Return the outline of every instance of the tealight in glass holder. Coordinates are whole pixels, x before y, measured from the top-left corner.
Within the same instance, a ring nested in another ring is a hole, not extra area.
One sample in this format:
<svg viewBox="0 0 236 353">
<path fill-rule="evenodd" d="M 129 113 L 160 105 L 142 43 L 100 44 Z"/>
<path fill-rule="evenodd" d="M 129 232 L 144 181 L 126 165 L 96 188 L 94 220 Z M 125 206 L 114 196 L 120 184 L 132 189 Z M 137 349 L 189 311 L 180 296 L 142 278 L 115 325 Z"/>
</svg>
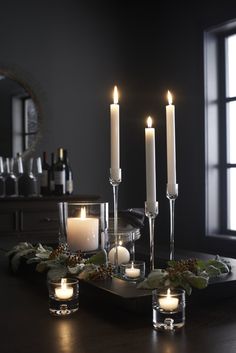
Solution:
<svg viewBox="0 0 236 353">
<path fill-rule="evenodd" d="M 153 327 L 158 330 L 163 330 L 172 331 L 179 328 L 183 327 L 185 323 L 185 291 L 180 289 L 169 289 L 167 290 L 154 290 L 152 295 L 153 303 L 152 301 L 153 315 Z"/>
<path fill-rule="evenodd" d="M 108 258 L 109 262 L 113 265 L 115 264 L 116 248 L 116 239 L 117 241 L 117 264 L 120 268 L 121 263 L 128 263 L 131 261 L 135 261 L 135 241 L 139 239 L 141 235 L 140 229 L 136 228 L 129 224 L 125 223 L 122 219 L 118 218 L 118 225 L 116 233 L 115 233 L 113 225 L 113 218 L 109 218 L 109 227 L 106 248 L 108 252 Z M 118 273 L 120 269 L 118 268 Z"/>
<path fill-rule="evenodd" d="M 73 254 L 80 251 L 86 255 L 91 255 L 104 248 L 107 241 L 108 217 L 108 202 L 60 202 L 59 205 L 60 234 L 59 239 L 59 243 L 64 246 L 66 250 Z"/>
<path fill-rule="evenodd" d="M 131 281 L 134 282 L 142 280 L 145 278 L 145 262 L 143 261 L 132 261 L 130 262 L 121 264 L 120 267 L 120 274 L 123 279 L 127 281 Z"/>
<path fill-rule="evenodd" d="M 49 311 L 52 315 L 59 316 L 64 316 L 69 315 L 77 311 L 79 307 L 79 285 L 77 279 L 67 278 L 63 278 L 60 280 L 48 280 L 49 300 Z"/>
</svg>

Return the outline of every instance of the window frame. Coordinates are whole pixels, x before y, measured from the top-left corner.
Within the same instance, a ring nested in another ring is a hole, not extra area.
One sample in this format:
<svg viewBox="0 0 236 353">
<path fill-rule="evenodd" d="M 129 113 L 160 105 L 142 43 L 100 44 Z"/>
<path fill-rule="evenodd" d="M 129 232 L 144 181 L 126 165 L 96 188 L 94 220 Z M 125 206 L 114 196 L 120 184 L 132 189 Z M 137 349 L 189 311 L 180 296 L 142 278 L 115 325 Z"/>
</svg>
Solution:
<svg viewBox="0 0 236 353">
<path fill-rule="evenodd" d="M 236 20 L 209 29 L 204 32 L 204 56 L 205 100 L 205 143 L 206 151 L 205 155 L 206 187 L 206 236 L 222 237 L 229 240 L 236 239 L 236 231 L 228 229 L 228 213 L 227 178 L 227 172 L 229 168 L 236 165 L 227 163 L 227 102 L 235 100 L 231 98 L 227 98 L 226 91 L 226 67 L 225 54 L 226 50 L 225 43 L 225 39 L 232 34 L 236 34 Z"/>
</svg>

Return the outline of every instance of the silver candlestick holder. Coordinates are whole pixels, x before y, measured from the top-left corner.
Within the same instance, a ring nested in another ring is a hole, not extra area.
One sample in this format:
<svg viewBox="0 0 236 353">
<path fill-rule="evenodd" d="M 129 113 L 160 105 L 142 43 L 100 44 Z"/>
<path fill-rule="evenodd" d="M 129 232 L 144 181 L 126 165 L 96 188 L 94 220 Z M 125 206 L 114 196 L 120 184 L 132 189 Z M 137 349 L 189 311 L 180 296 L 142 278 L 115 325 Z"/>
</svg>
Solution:
<svg viewBox="0 0 236 353">
<path fill-rule="evenodd" d="M 177 199 L 178 195 L 178 184 L 167 184 L 167 190 L 166 194 L 168 199 L 169 199 L 170 215 L 170 249 L 169 258 L 170 260 L 174 260 L 174 224 L 175 206 L 175 200 Z"/>
<path fill-rule="evenodd" d="M 151 202 L 151 203 L 146 201 L 145 204 L 145 214 L 148 218 L 149 222 L 149 226 L 150 244 L 150 272 L 153 271 L 155 266 L 154 261 L 154 235 L 155 219 L 158 214 L 158 202 Z"/>
<path fill-rule="evenodd" d="M 121 168 L 116 168 L 118 169 L 110 169 L 110 176 L 109 181 L 113 188 L 113 200 L 114 220 L 114 231 L 115 245 L 114 264 L 114 270 L 115 274 L 118 274 L 119 265 L 118 252 L 118 203 L 118 189 L 120 184 L 122 180 L 121 173 Z"/>
</svg>

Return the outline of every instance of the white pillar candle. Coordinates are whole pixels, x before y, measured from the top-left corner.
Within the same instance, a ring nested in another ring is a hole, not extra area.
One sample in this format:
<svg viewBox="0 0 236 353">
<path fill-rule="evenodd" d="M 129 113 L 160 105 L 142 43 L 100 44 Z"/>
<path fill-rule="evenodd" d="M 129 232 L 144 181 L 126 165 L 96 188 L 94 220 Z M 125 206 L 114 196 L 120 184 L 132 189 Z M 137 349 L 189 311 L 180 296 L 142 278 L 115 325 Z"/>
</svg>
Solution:
<svg viewBox="0 0 236 353">
<path fill-rule="evenodd" d="M 132 278 L 136 278 L 140 277 L 140 269 L 138 268 L 134 268 L 133 262 L 132 261 L 131 267 L 127 267 L 125 270 L 125 273 L 127 277 Z"/>
<path fill-rule="evenodd" d="M 67 218 L 67 242 L 69 246 L 70 250 L 75 251 L 79 250 L 84 251 L 92 251 L 98 249 L 99 241 L 98 243 L 99 222 L 98 218 L 86 218 L 86 211 L 85 207 L 81 207 L 81 215 L 79 219 L 79 217 Z"/>
<path fill-rule="evenodd" d="M 167 290 L 167 295 L 160 298 L 159 299 L 159 305 L 162 310 L 170 312 L 175 311 L 178 307 L 179 303 L 179 299 L 175 297 L 174 298 L 170 292 L 170 289 Z"/>
<path fill-rule="evenodd" d="M 118 259 L 118 265 L 122 264 L 120 263 L 125 263 L 129 262 L 130 258 L 130 254 L 128 250 L 124 247 L 120 245 L 118 247 L 117 245 Z M 115 263 L 116 247 L 113 247 L 110 251 L 108 255 L 109 262 L 112 264 L 114 264 Z"/>
<path fill-rule="evenodd" d="M 115 85 L 114 90 L 113 97 L 114 103 L 110 105 L 110 110 L 111 132 L 111 177 L 115 179 L 116 181 L 118 174 L 118 170 L 120 167 L 120 146 L 119 115 L 118 93 L 117 85 L 116 87 Z"/>
<path fill-rule="evenodd" d="M 58 299 L 65 300 L 70 299 L 73 295 L 73 287 L 67 285 L 67 281 L 66 278 L 62 278 L 60 287 L 56 288 L 55 289 L 55 295 Z"/>
<path fill-rule="evenodd" d="M 167 150 L 167 184 L 173 185 L 176 184 L 176 157 L 175 136 L 175 107 L 172 103 L 172 96 L 169 90 L 168 92 L 168 99 L 169 105 L 166 106 L 166 128 Z"/>
<path fill-rule="evenodd" d="M 147 204 L 149 209 L 155 209 L 156 199 L 156 171 L 155 150 L 155 130 L 152 126 L 152 118 L 148 116 L 147 123 L 148 128 L 145 128 L 145 137 L 146 159 L 146 190 Z"/>
</svg>

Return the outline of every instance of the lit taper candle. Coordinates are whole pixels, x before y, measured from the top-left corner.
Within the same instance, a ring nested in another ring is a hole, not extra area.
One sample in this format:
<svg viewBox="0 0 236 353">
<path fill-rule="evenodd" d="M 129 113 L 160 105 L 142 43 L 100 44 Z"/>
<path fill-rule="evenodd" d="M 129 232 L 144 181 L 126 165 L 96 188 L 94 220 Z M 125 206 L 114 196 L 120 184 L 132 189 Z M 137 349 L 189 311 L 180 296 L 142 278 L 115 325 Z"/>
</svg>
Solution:
<svg viewBox="0 0 236 353">
<path fill-rule="evenodd" d="M 119 113 L 118 94 L 118 90 L 116 85 L 114 88 L 113 99 L 114 103 L 110 105 L 110 109 L 111 129 L 111 176 L 113 179 L 117 179 L 117 174 L 120 167 L 120 144 Z"/>
<path fill-rule="evenodd" d="M 175 185 L 176 183 L 176 157 L 175 136 L 175 107 L 172 103 L 172 96 L 170 92 L 171 91 L 168 91 L 167 96 L 169 105 L 166 106 L 166 126 L 167 148 L 167 184 L 170 185 Z"/>
<path fill-rule="evenodd" d="M 147 128 L 145 128 L 145 136 L 146 158 L 146 187 L 147 207 L 150 211 L 155 209 L 156 201 L 156 171 L 155 150 L 155 130 L 152 126 L 152 118 L 149 116 L 147 119 Z"/>
</svg>

